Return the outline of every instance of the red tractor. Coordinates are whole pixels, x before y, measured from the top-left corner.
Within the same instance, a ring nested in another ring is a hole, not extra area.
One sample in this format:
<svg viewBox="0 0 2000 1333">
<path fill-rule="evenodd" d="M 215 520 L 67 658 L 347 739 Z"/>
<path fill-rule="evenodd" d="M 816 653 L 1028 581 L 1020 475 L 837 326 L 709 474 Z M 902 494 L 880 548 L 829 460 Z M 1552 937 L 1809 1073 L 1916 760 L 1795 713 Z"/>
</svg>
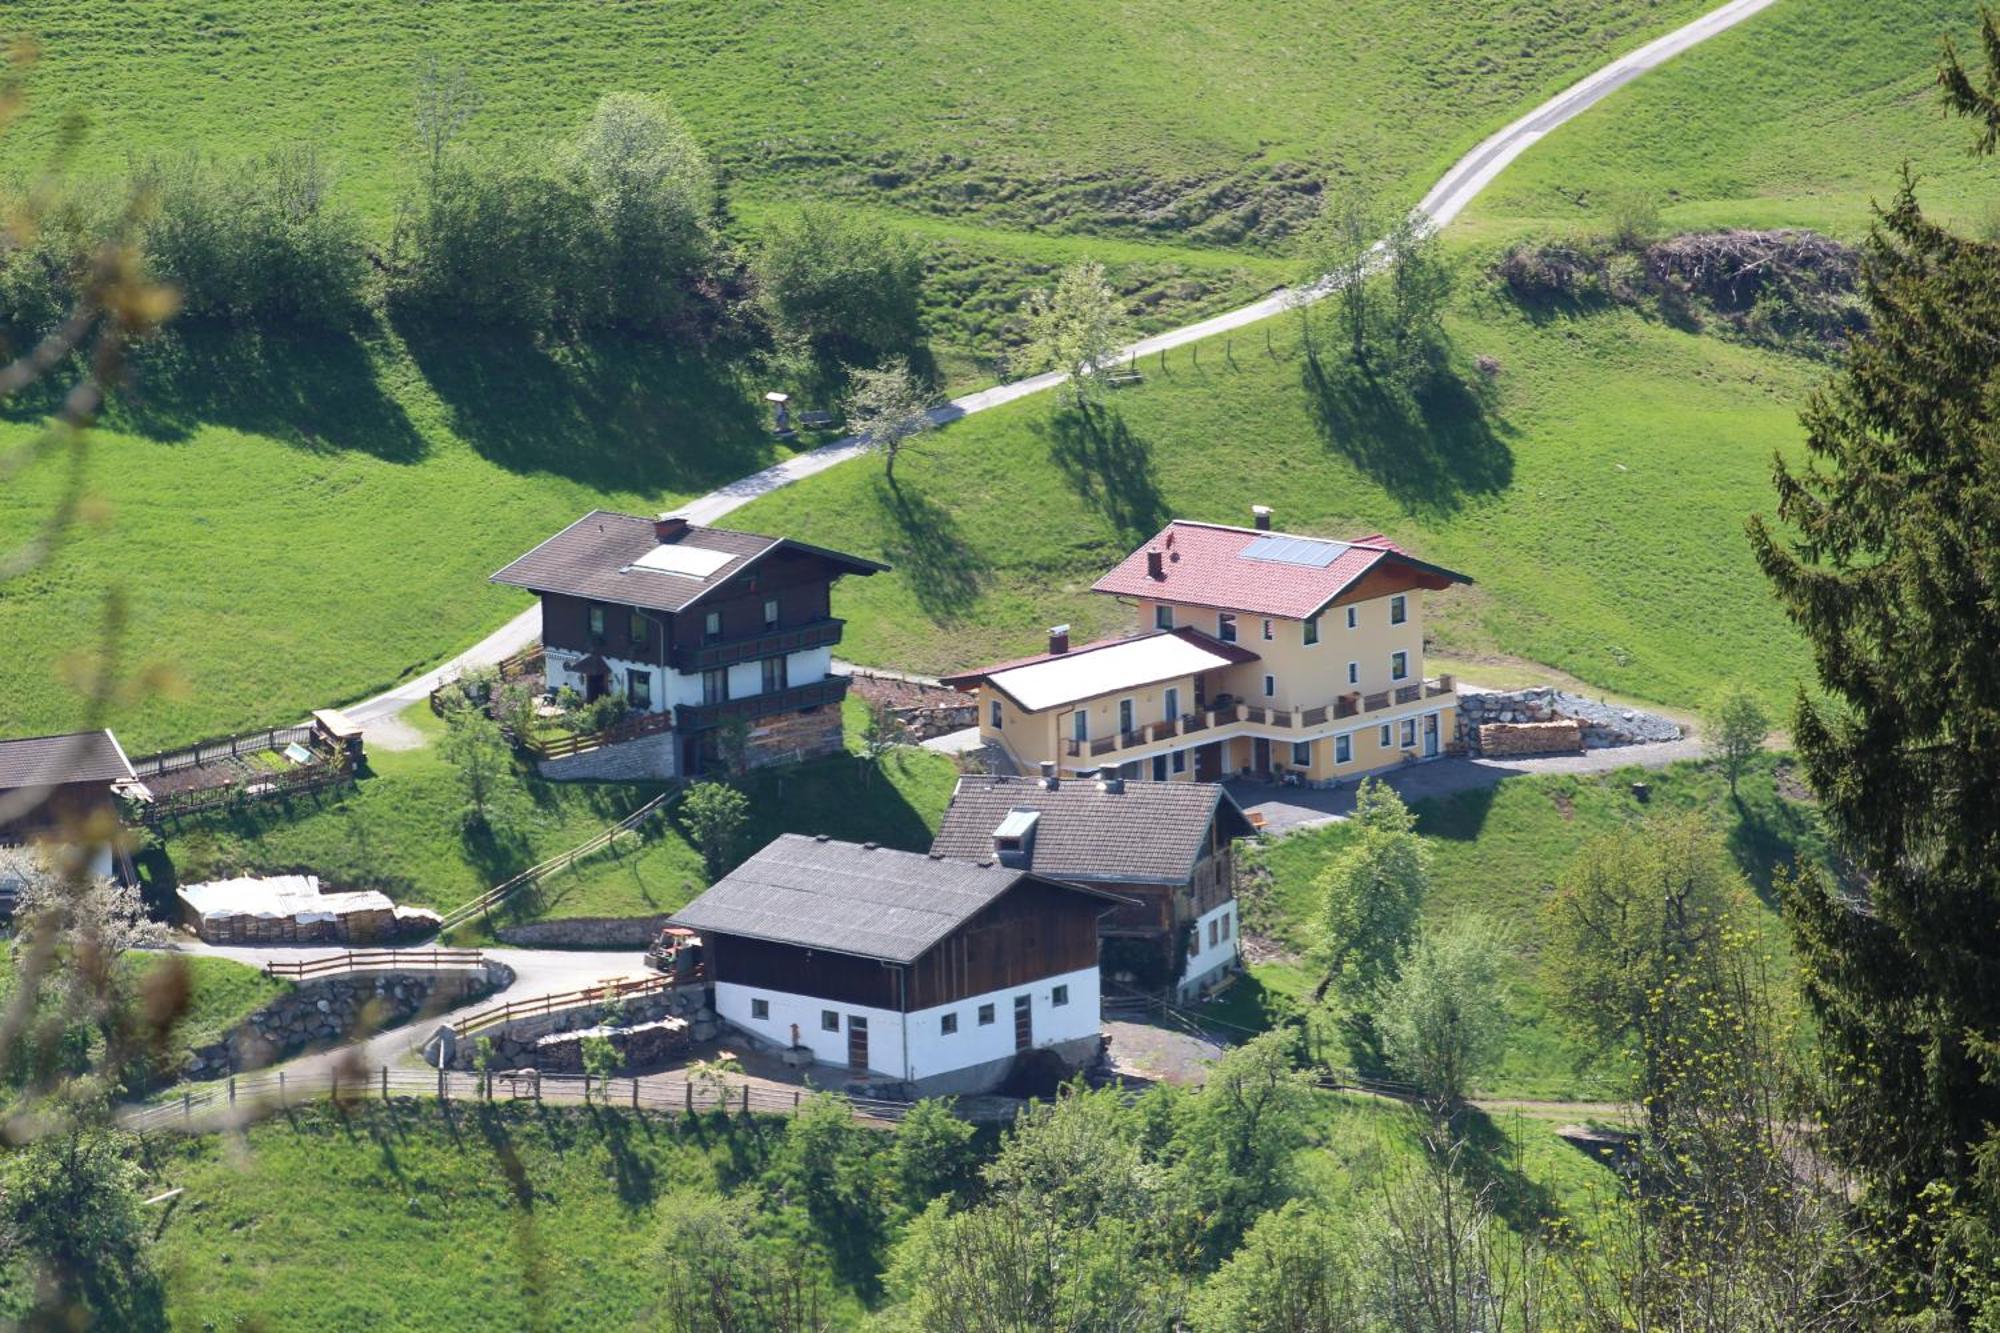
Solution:
<svg viewBox="0 0 2000 1333">
<path fill-rule="evenodd" d="M 646 953 L 646 962 L 651 968 L 679 979 L 693 981 L 701 975 L 704 951 L 701 937 L 689 929 L 675 926 L 666 926 Z"/>
</svg>

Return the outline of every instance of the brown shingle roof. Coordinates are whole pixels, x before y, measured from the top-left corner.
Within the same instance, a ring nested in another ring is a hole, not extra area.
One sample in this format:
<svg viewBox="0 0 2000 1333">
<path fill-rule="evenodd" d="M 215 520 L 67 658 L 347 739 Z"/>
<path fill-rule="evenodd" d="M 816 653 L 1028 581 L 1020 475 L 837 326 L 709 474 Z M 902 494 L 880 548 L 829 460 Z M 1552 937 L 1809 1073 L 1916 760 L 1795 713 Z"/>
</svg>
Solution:
<svg viewBox="0 0 2000 1333">
<path fill-rule="evenodd" d="M 0 741 L 0 789 L 40 788 L 74 783 L 109 782 L 133 778 L 133 771 L 119 743 L 107 729 L 99 731 Z"/>
<path fill-rule="evenodd" d="M 542 593 L 557 593 L 665 612 L 684 610 L 781 547 L 819 556 L 841 567 L 839 572 L 871 574 L 887 568 L 876 562 L 786 539 L 710 527 L 688 526 L 671 544 L 659 541 L 653 519 L 595 509 L 497 572 L 490 581 Z M 697 551 L 715 552 L 729 558 L 700 577 L 632 566 L 643 557 L 667 544 Z"/>
<path fill-rule="evenodd" d="M 1415 559 L 1378 535 L 1343 541 L 1176 519 L 1094 584 L 1093 591 L 1295 619 L 1312 617 L 1379 563 L 1403 564 L 1435 580 L 1440 589 L 1452 582 L 1471 583 L 1467 576 Z M 1155 550 L 1162 554 L 1162 578 L 1150 576 L 1148 555 Z"/>
<path fill-rule="evenodd" d="M 1069 882 L 1182 884 L 1191 877 L 1213 821 L 1222 819 L 1228 837 L 1247 836 L 1255 830 L 1221 785 L 1125 780 L 1120 791 L 1104 792 L 1090 779 L 1065 779 L 1052 791 L 1036 780 L 1002 776 L 961 777 L 932 846 L 933 853 L 967 861 L 993 857 L 992 833 L 1013 810 L 1039 811 L 1026 866 L 1034 873 Z"/>
<path fill-rule="evenodd" d="M 671 923 L 704 932 L 733 935 L 899 963 L 913 962 L 969 918 L 1023 880 L 1038 878 L 1025 871 L 788 833 L 777 838 L 671 917 Z"/>
</svg>

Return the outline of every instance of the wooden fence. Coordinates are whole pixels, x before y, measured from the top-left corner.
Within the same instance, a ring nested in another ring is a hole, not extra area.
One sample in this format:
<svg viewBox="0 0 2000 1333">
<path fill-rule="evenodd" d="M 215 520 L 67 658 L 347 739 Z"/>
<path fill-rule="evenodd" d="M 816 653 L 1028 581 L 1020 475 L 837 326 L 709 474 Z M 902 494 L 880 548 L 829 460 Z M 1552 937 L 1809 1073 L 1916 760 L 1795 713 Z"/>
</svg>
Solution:
<svg viewBox="0 0 2000 1333">
<path fill-rule="evenodd" d="M 502 659 L 493 666 L 502 684 L 509 684 L 524 678 L 541 676 L 545 666 L 545 652 L 538 643 L 517 654 Z M 444 697 L 448 690 L 462 679 L 468 668 L 463 668 L 442 680 L 428 693 L 429 707 L 434 715 L 442 716 L 444 712 Z"/>
<path fill-rule="evenodd" d="M 613 726 L 597 732 L 546 737 L 523 735 L 516 739 L 521 748 L 539 759 L 561 758 L 672 730 L 675 716 L 671 711 L 649 712 L 641 711 L 630 715 Z"/>
<path fill-rule="evenodd" d="M 305 794 L 352 782 L 354 770 L 344 757 L 293 769 L 262 772 L 226 785 L 156 795 L 152 800 L 135 803 L 140 821 L 153 826 L 171 818 L 181 818 L 275 798 Z"/>
<path fill-rule="evenodd" d="M 475 967 L 484 963 L 484 955 L 479 949 L 432 949 L 428 950 L 386 950 L 348 951 L 315 959 L 292 962 L 270 961 L 265 966 L 266 975 L 281 978 L 304 979 L 326 975 L 379 968 L 433 969 L 447 967 Z"/>
<path fill-rule="evenodd" d="M 669 1113 L 795 1114 L 808 1094 L 808 1090 L 729 1082 L 724 1078 L 689 1077 L 679 1073 L 632 1077 L 597 1078 L 587 1075 L 515 1075 L 383 1066 L 365 1073 L 335 1065 L 303 1071 L 267 1070 L 184 1091 L 160 1102 L 128 1109 L 118 1117 L 125 1128 L 140 1132 L 205 1132 L 326 1097 L 349 1106 L 368 1100 L 396 1097 L 437 1097 L 441 1102 L 492 1103 L 507 1101 L 582 1103 L 587 1098 L 602 1105 Z M 857 1118 L 885 1125 L 901 1121 L 912 1103 L 826 1093 L 841 1100 Z"/>
<path fill-rule="evenodd" d="M 461 1037 L 511 1022 L 609 1002 L 635 996 L 651 995 L 683 985 L 701 985 L 705 975 L 698 972 L 693 974 L 671 975 L 663 974 L 630 980 L 607 982 L 577 990 L 510 1002 L 479 1011 L 450 1023 L 454 1031 Z"/>
<path fill-rule="evenodd" d="M 677 790 L 664 793 L 643 805 L 620 821 L 573 848 L 516 875 L 477 898 L 444 914 L 437 929 L 440 936 L 476 916 L 490 918 L 492 910 L 517 893 L 557 870 L 569 868 L 582 858 L 600 851 L 621 834 L 634 829 L 657 813 L 669 807 L 682 794 Z"/>
<path fill-rule="evenodd" d="M 310 744 L 316 731 L 311 724 L 293 726 L 201 742 L 192 747 L 144 756 L 131 761 L 135 775 L 143 779 L 214 763 L 226 759 L 281 749 L 293 743 Z"/>
</svg>

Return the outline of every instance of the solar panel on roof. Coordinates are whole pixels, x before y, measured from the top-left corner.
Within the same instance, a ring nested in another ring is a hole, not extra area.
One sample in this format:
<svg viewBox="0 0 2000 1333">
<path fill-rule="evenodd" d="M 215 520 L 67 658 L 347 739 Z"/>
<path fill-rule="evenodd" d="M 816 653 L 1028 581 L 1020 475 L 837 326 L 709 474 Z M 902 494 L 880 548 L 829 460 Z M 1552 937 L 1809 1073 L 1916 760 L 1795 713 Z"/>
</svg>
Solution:
<svg viewBox="0 0 2000 1333">
<path fill-rule="evenodd" d="M 1350 548 L 1348 543 L 1282 536 L 1256 538 L 1239 553 L 1245 558 L 1325 569 Z"/>
<path fill-rule="evenodd" d="M 705 580 L 736 557 L 732 553 L 675 544 L 657 546 L 639 558 L 629 567 Z"/>
</svg>

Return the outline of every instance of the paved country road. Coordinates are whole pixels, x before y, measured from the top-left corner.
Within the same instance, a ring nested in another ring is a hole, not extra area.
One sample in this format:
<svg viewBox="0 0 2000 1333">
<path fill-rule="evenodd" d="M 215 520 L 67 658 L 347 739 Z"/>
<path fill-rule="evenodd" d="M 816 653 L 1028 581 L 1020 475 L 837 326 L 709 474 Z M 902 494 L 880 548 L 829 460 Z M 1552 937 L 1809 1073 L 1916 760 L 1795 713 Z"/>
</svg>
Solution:
<svg viewBox="0 0 2000 1333">
<path fill-rule="evenodd" d="M 1451 222 L 1505 168 L 1542 137 L 1648 71 L 1771 6 L 1777 0 L 1733 0 L 1601 68 L 1488 137 L 1453 165 L 1419 203 L 1418 209 L 1440 228 Z M 442 666 L 344 710 L 365 727 L 381 725 L 449 677 L 466 668 L 492 664 L 523 649 L 541 634 L 539 605 L 524 612 Z M 849 460 L 863 451 L 859 440 L 849 436 L 727 484 L 675 510 L 697 523 L 712 523 L 759 496 Z M 1120 353 L 1120 360 L 1147 356 L 1247 326 L 1285 312 L 1301 298 L 1317 300 L 1334 289 L 1324 280 L 1302 294 L 1284 289 L 1244 307 L 1140 340 Z M 1053 388 L 1067 378 L 1064 372 L 1049 372 L 958 397 L 933 411 L 940 425 Z"/>
</svg>

